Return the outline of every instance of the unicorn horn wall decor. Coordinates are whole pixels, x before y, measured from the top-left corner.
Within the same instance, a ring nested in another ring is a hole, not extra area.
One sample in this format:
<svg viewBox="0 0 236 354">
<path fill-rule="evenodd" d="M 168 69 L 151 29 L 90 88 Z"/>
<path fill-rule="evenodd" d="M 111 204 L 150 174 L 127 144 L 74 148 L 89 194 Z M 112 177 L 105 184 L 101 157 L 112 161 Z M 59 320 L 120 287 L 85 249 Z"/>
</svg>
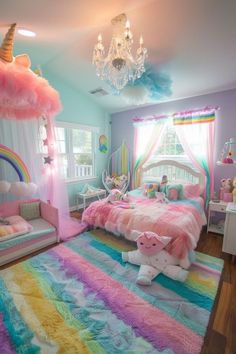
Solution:
<svg viewBox="0 0 236 354">
<path fill-rule="evenodd" d="M 11 25 L 11 26 L 3 40 L 0 50 L 0 58 L 3 62 L 12 63 L 13 61 L 19 65 L 28 68 L 30 67 L 31 63 L 29 56 L 27 54 L 23 54 L 19 55 L 14 58 L 13 55 L 14 37 L 16 25 L 16 23 L 15 23 Z"/>
<path fill-rule="evenodd" d="M 13 60 L 13 54 L 12 56 L 13 49 L 13 45 L 14 35 L 16 24 L 15 22 L 14 24 L 12 24 L 5 37 L 1 46 L 0 51 L 0 58 L 4 61 L 8 62 L 12 62 Z"/>
<path fill-rule="evenodd" d="M 26 54 L 17 55 L 15 58 L 13 55 L 14 39 L 14 35 L 16 27 L 16 23 L 13 23 L 4 38 L 0 48 L 0 117 L 7 119 L 18 119 L 18 120 L 39 118 L 43 115 L 49 117 L 54 117 L 62 109 L 58 92 L 50 86 L 47 80 L 37 75 L 30 69 L 31 63 L 29 56 Z"/>
</svg>

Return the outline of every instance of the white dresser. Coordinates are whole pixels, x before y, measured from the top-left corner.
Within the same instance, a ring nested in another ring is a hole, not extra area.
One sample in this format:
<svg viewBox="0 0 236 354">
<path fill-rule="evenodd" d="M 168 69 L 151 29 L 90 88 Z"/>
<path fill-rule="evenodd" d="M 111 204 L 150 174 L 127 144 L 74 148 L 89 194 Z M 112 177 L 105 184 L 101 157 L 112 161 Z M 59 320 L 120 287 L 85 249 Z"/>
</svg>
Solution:
<svg viewBox="0 0 236 354">
<path fill-rule="evenodd" d="M 234 203 L 228 203 L 226 210 L 226 217 L 224 230 L 223 247 L 223 251 L 232 255 L 236 255 L 236 204 Z"/>
</svg>

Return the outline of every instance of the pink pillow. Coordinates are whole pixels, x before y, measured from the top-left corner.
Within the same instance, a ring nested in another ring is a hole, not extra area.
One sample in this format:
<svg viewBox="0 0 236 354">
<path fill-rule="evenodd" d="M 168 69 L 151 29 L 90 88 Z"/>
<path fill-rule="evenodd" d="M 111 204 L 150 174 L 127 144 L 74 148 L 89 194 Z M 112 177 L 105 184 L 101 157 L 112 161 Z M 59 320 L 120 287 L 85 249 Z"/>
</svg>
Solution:
<svg viewBox="0 0 236 354">
<path fill-rule="evenodd" d="M 22 235 L 31 231 L 32 231 L 33 227 L 28 223 L 20 216 L 18 215 L 14 215 L 16 216 L 11 216 L 4 219 L 10 223 L 7 225 L 1 224 L 0 227 L 0 242 L 17 236 Z"/>
<path fill-rule="evenodd" d="M 184 187 L 184 194 L 185 198 L 192 198 L 201 196 L 201 195 L 203 192 L 203 187 L 199 184 L 193 184 L 189 183 L 191 184 L 185 184 Z"/>
<path fill-rule="evenodd" d="M 168 192 L 168 199 L 171 200 L 178 200 L 178 191 L 175 189 L 169 189 Z"/>
</svg>

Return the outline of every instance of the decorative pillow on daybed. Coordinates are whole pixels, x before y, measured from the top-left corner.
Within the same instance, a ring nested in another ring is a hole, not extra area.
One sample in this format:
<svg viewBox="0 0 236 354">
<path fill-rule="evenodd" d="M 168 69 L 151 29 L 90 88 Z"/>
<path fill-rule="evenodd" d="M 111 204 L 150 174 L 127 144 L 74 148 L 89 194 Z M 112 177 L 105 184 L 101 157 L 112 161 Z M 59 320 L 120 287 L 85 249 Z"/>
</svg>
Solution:
<svg viewBox="0 0 236 354">
<path fill-rule="evenodd" d="M 7 222 L 9 222 L 9 224 L 0 224 L 0 241 L 4 241 L 11 238 L 28 233 L 28 232 L 32 231 L 33 227 L 28 223 L 21 217 L 21 216 L 17 215 L 15 216 L 11 216 L 3 219 Z"/>
<path fill-rule="evenodd" d="M 184 190 L 184 194 L 185 198 L 192 198 L 201 196 L 203 193 L 203 186 L 202 186 L 199 184 L 194 184 L 190 183 L 188 184 L 184 184 L 183 186 Z"/>
<path fill-rule="evenodd" d="M 23 219 L 27 220 L 31 220 L 35 219 L 40 218 L 40 202 L 26 202 L 28 203 L 24 203 L 20 204 L 20 215 L 21 215 Z"/>
</svg>

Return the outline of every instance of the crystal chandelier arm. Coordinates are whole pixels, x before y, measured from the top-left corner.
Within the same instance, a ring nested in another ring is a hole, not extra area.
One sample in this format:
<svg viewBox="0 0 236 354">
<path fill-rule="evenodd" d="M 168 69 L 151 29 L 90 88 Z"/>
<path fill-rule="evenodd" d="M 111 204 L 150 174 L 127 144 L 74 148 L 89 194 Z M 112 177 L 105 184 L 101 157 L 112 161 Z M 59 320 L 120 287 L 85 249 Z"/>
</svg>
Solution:
<svg viewBox="0 0 236 354">
<path fill-rule="evenodd" d="M 143 45 L 143 40 L 141 36 L 139 43 L 141 44 L 136 53 L 135 59 L 132 54 L 133 35 L 130 29 L 130 24 L 125 14 L 121 14 L 112 20 L 113 30 L 113 34 L 107 56 L 106 57 L 101 35 L 98 36 L 98 41 L 94 48 L 93 55 L 93 63 L 96 68 L 96 72 L 99 77 L 107 81 L 118 91 L 122 89 L 129 81 L 133 81 L 141 76 L 145 70 L 144 63 L 147 56 L 147 50 Z"/>
<path fill-rule="evenodd" d="M 102 42 L 102 38 L 101 34 L 99 34 L 98 39 L 98 41 L 94 48 L 93 55 L 93 64 L 97 65 L 101 62 L 103 62 L 105 56 L 105 52 L 104 47 Z"/>
</svg>

